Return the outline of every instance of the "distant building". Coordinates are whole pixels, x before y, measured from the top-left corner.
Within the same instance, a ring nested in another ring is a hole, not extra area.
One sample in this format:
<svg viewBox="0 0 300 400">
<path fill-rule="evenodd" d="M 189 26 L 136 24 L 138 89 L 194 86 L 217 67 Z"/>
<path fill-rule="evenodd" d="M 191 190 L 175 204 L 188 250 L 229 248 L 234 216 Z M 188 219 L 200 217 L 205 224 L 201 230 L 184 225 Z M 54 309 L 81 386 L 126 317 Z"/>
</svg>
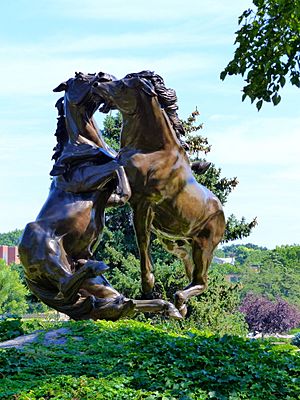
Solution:
<svg viewBox="0 0 300 400">
<path fill-rule="evenodd" d="M 219 258 L 221 257 L 213 257 L 212 263 L 213 262 L 219 264 L 228 264 L 235 265 L 235 258 L 233 257 Z"/>
<path fill-rule="evenodd" d="M 13 263 L 18 264 L 20 264 L 20 260 L 18 252 L 18 247 L 16 246 L 11 246 L 1 245 L 0 248 L 0 259 L 3 259 L 6 263 L 8 265 Z"/>
</svg>

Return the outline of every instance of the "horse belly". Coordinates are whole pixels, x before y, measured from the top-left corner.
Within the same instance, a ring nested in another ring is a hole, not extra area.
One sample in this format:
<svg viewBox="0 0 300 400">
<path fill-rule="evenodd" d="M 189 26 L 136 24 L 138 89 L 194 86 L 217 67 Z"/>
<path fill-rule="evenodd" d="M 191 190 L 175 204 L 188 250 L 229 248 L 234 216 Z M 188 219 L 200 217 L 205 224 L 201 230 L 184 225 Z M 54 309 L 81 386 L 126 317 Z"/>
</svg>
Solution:
<svg viewBox="0 0 300 400">
<path fill-rule="evenodd" d="M 169 239 L 169 236 L 177 238 L 186 237 L 190 229 L 190 224 L 188 220 L 184 216 L 180 215 L 174 207 L 170 204 L 165 204 L 168 202 L 164 202 L 164 204 L 158 205 L 153 207 L 154 214 L 154 218 L 152 224 L 154 232 L 160 232 L 161 235 L 165 234 Z"/>
<path fill-rule="evenodd" d="M 166 200 L 158 204 L 153 207 L 154 215 L 153 228 L 165 233 L 173 235 L 176 237 L 192 237 L 195 233 L 201 229 L 209 218 L 216 213 L 222 210 L 221 202 L 207 189 L 199 185 L 187 185 L 173 200 Z"/>
</svg>

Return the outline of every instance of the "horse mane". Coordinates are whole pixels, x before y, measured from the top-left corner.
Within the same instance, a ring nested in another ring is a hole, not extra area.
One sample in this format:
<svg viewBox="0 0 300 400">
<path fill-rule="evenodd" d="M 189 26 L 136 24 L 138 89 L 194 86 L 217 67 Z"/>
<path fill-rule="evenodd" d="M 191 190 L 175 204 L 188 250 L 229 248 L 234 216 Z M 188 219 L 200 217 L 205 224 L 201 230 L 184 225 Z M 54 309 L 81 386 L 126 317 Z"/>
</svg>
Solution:
<svg viewBox="0 0 300 400">
<path fill-rule="evenodd" d="M 57 142 L 56 146 L 53 148 L 54 152 L 54 153 L 51 159 L 55 161 L 56 162 L 62 153 L 65 146 L 68 141 L 68 134 L 66 126 L 64 111 L 64 97 L 62 97 L 56 102 L 55 107 L 56 107 L 58 111 L 57 126 L 55 134 Z"/>
<path fill-rule="evenodd" d="M 185 135 L 186 134 L 182 123 L 179 118 L 177 113 L 178 107 L 177 103 L 178 99 L 175 90 L 171 88 L 166 88 L 163 78 L 159 75 L 154 73 L 153 71 L 146 70 L 138 73 L 132 73 L 125 76 L 125 78 L 137 77 L 147 79 L 153 86 L 157 95 L 159 103 L 166 113 L 178 138 Z"/>
</svg>

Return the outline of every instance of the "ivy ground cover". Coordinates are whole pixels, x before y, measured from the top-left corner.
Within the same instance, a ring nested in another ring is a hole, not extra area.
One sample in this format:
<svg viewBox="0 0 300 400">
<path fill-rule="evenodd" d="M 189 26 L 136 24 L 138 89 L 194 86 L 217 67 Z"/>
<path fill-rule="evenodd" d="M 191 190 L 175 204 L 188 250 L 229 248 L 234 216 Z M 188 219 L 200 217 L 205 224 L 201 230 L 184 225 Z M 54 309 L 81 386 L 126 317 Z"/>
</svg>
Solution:
<svg viewBox="0 0 300 400">
<path fill-rule="evenodd" d="M 296 348 L 278 351 L 278 345 L 230 336 L 221 337 L 194 331 L 167 329 L 162 325 L 158 327 L 135 321 L 122 321 L 117 323 L 82 321 L 63 323 L 63 327 L 69 329 L 66 343 L 46 345 L 43 341 L 43 333 L 41 333 L 39 342 L 25 346 L 21 349 L 0 349 L 0 399 L 29 400 L 50 400 L 112 399 L 116 400 L 139 399 L 159 399 L 163 400 L 242 399 L 299 399 L 300 387 L 300 358 Z"/>
</svg>

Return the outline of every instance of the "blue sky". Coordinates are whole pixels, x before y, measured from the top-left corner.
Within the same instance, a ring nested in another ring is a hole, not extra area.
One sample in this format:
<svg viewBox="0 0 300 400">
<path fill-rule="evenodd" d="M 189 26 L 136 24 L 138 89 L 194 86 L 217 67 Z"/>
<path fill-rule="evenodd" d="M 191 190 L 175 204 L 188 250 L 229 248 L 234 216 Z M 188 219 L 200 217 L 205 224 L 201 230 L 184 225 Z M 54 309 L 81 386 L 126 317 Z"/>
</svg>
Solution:
<svg viewBox="0 0 300 400">
<path fill-rule="evenodd" d="M 242 11 L 252 5 L 251 1 L 241 0 L 237 2 L 216 0 L 212 2 L 200 0 L 131 1 L 111 0 L 107 2 L 96 0 L 17 0 L 1 4 L 0 47 L 0 169 L 1 185 L 0 208 L 0 233 L 24 227 L 27 222 L 34 220 L 47 196 L 50 183 L 49 175 L 56 122 L 55 102 L 59 96 L 51 91 L 62 81 L 72 76 L 75 71 L 90 72 L 106 71 L 119 77 L 144 69 L 153 70 L 163 76 L 167 85 L 176 89 L 179 100 L 179 116 L 185 118 L 197 106 L 201 114 L 198 122 L 204 122 L 203 136 L 207 136 L 213 148 L 207 158 L 221 168 L 225 177 L 237 176 L 240 183 L 229 197 L 225 209 L 227 215 L 233 213 L 238 217 L 244 216 L 249 220 L 257 216 L 259 225 L 245 241 L 273 248 L 277 245 L 300 243 L 300 167 L 300 134 L 299 90 L 287 85 L 282 94 L 282 102 L 276 107 L 266 104 L 259 113 L 248 101 L 241 102 L 242 77 L 235 77 L 220 81 L 219 74 L 233 56 L 234 32 L 238 29 L 237 20 Z M 101 126 L 100 113 L 97 119 Z"/>
</svg>

